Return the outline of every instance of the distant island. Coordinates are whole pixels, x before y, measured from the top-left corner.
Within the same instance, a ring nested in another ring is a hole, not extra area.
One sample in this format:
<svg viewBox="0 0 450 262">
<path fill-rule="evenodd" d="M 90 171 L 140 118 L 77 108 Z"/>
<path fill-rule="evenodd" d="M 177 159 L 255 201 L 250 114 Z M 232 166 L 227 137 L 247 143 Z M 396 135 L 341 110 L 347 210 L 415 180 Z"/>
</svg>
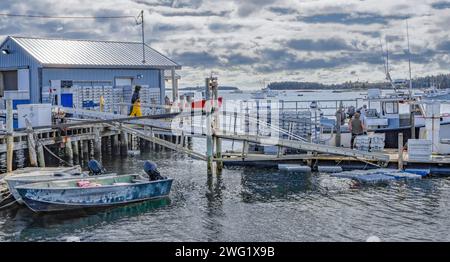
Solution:
<svg viewBox="0 0 450 262">
<path fill-rule="evenodd" d="M 187 91 L 204 91 L 205 89 L 206 88 L 202 86 L 198 86 L 196 87 L 188 87 L 180 88 L 180 90 Z M 219 86 L 219 90 L 224 91 L 238 91 L 239 89 L 240 88 L 229 86 Z"/>
<path fill-rule="evenodd" d="M 267 87 L 272 90 L 305 90 L 312 89 L 310 90 L 330 89 L 335 90 L 339 89 L 350 90 L 364 90 L 374 88 L 383 89 L 387 88 L 391 88 L 388 82 L 373 83 L 365 82 L 353 82 L 349 81 L 344 83 L 338 84 L 325 84 L 314 82 L 306 82 L 286 81 L 284 82 L 274 82 L 270 83 Z M 450 74 L 439 74 L 441 75 L 432 76 L 420 77 L 413 79 L 412 84 L 412 88 L 428 88 L 432 86 L 443 89 L 450 88 Z M 409 81 L 404 79 L 404 84 L 408 85 Z"/>
</svg>

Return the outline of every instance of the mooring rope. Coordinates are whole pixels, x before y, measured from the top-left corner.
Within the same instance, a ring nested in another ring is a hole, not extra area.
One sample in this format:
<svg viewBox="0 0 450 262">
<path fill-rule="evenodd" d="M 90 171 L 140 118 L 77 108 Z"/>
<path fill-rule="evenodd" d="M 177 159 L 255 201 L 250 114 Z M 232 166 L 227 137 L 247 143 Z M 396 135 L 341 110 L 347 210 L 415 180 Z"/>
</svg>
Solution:
<svg viewBox="0 0 450 262">
<path fill-rule="evenodd" d="M 12 194 L 10 193 L 0 201 L 0 210 L 4 209 L 8 207 L 9 207 L 17 202 L 17 201 L 15 198 L 13 201 L 3 205 L 3 201 L 4 202 L 12 196 Z"/>
<path fill-rule="evenodd" d="M 39 140 L 37 140 L 38 143 L 43 146 L 43 148 L 47 150 L 47 152 L 48 152 L 54 157 L 60 161 L 66 164 L 67 166 L 71 167 L 75 166 L 74 165 L 62 159 L 58 156 L 55 154 L 48 148 Z"/>
</svg>

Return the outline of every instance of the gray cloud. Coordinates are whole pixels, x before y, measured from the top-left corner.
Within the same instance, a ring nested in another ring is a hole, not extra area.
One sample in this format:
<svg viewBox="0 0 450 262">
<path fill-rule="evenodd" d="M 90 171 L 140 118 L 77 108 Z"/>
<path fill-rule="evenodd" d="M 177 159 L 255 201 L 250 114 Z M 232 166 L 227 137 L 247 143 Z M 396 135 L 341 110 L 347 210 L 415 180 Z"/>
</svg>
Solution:
<svg viewBox="0 0 450 262">
<path fill-rule="evenodd" d="M 344 81 L 353 76 L 371 80 L 380 78 L 374 75 L 373 69 L 382 67 L 384 59 L 380 49 L 380 39 L 387 35 L 390 43 L 391 62 L 400 70 L 407 68 L 408 54 L 403 51 L 406 47 L 404 22 L 405 14 L 415 13 L 410 20 L 410 27 L 412 51 L 411 57 L 416 72 L 428 73 L 448 71 L 450 60 L 442 55 L 450 53 L 450 42 L 445 34 L 450 20 L 450 13 L 446 12 L 450 5 L 448 1 L 428 3 L 418 0 L 410 0 L 399 5 L 388 0 L 369 0 L 339 5 L 322 1 L 252 0 L 115 0 L 90 2 L 86 5 L 87 0 L 30 0 L 26 1 L 0 1 L 0 8 L 4 13 L 66 15 L 136 15 L 142 8 L 146 15 L 146 41 L 156 49 L 167 55 L 184 66 L 184 70 L 180 72 L 183 78 L 183 85 L 198 84 L 197 79 L 212 68 L 221 71 L 221 78 L 237 85 L 254 81 L 253 75 L 263 73 L 264 77 L 289 80 L 293 76 L 303 75 L 305 81 L 323 81 L 324 74 L 334 81 Z M 106 20 L 102 19 L 76 20 L 67 19 L 59 20 L 9 18 L 0 16 L 0 36 L 19 35 L 42 37 L 140 41 L 140 27 L 136 25 L 134 19 Z"/>
<path fill-rule="evenodd" d="M 278 15 L 287 15 L 298 14 L 298 10 L 289 7 L 273 6 L 268 8 L 269 11 Z"/>
<path fill-rule="evenodd" d="M 440 42 L 437 46 L 437 50 L 441 51 L 450 52 L 450 41 L 448 40 Z"/>
<path fill-rule="evenodd" d="M 171 11 L 173 12 L 162 11 L 161 14 L 168 17 L 184 16 L 203 17 L 211 17 L 213 16 L 224 17 L 230 14 L 230 11 L 213 11 L 208 10 L 206 11 Z"/>
<path fill-rule="evenodd" d="M 442 9 L 449 9 L 450 7 L 450 2 L 441 1 L 441 2 L 432 3 L 432 5 L 431 3 L 432 8 L 441 10 Z"/>
<path fill-rule="evenodd" d="M 329 39 L 321 39 L 317 40 L 305 39 L 294 39 L 287 42 L 286 45 L 290 48 L 297 50 L 304 51 L 327 51 L 350 50 L 355 50 L 355 47 L 351 46 L 352 45 L 347 44 L 345 40 L 341 38 L 331 38 Z"/>
<path fill-rule="evenodd" d="M 247 65 L 251 65 L 259 62 L 260 61 L 259 58 L 255 58 L 253 57 L 247 56 L 240 54 L 233 54 L 226 57 L 228 62 L 227 65 L 236 66 Z"/>
<path fill-rule="evenodd" d="M 173 59 L 179 63 L 184 66 L 195 67 L 199 67 L 203 68 L 210 67 L 214 67 L 220 65 L 220 61 L 218 57 L 207 52 L 184 52 L 180 53 L 176 53 L 172 55 L 172 59 Z"/>
<path fill-rule="evenodd" d="M 235 1 L 238 5 L 238 10 L 237 12 L 240 17 L 246 17 L 262 9 L 266 6 L 274 3 L 277 0 L 244 0 L 246 1 L 235 0 Z"/>
<path fill-rule="evenodd" d="M 219 32 L 233 32 L 238 30 L 242 28 L 243 27 L 242 25 L 225 23 L 213 23 L 208 26 L 208 27 L 210 30 L 216 33 Z"/>
<path fill-rule="evenodd" d="M 407 16 L 398 15 L 394 15 L 384 16 L 379 14 L 371 13 L 358 12 L 354 13 L 338 13 L 320 14 L 309 16 L 302 17 L 298 17 L 298 20 L 308 23 L 318 24 L 319 23 L 334 23 L 350 25 L 357 24 L 369 25 L 372 24 L 387 24 L 393 20 L 404 20 Z"/>
</svg>

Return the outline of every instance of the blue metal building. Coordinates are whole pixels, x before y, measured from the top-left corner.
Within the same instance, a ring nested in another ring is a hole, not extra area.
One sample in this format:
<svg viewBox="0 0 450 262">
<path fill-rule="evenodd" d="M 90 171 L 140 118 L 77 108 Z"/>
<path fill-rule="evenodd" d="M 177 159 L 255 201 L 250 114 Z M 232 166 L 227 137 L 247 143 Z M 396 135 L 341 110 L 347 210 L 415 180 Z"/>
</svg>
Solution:
<svg viewBox="0 0 450 262">
<path fill-rule="evenodd" d="M 108 86 L 113 88 L 127 87 L 131 90 L 133 86 L 140 85 L 152 92 L 154 99 L 160 103 L 164 104 L 165 88 L 165 71 L 169 71 L 175 76 L 175 70 L 181 69 L 180 65 L 148 46 L 137 42 L 124 42 L 81 40 L 71 40 L 17 37 L 10 36 L 6 38 L 0 46 L 0 90 L 4 97 L 13 100 L 14 106 L 23 103 L 42 103 L 49 94 L 55 94 L 57 103 L 62 105 L 69 100 L 62 98 L 65 94 L 71 96 L 71 91 L 74 87 L 95 86 Z"/>
</svg>

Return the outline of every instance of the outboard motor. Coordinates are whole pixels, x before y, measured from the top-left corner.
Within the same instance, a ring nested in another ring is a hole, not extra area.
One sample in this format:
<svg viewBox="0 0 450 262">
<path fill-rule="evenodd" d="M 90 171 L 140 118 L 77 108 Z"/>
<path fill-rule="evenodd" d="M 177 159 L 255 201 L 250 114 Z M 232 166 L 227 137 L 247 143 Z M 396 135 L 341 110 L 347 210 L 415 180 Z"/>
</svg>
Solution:
<svg viewBox="0 0 450 262">
<path fill-rule="evenodd" d="M 146 161 L 144 164 L 144 170 L 149 177 L 150 181 L 153 181 L 166 179 L 165 177 L 161 176 L 159 171 L 158 171 L 156 163 L 150 161 Z"/>
<path fill-rule="evenodd" d="M 95 175 L 94 176 L 103 174 L 106 170 L 103 167 L 97 160 L 90 160 L 88 163 L 88 167 L 91 175 Z"/>
</svg>

